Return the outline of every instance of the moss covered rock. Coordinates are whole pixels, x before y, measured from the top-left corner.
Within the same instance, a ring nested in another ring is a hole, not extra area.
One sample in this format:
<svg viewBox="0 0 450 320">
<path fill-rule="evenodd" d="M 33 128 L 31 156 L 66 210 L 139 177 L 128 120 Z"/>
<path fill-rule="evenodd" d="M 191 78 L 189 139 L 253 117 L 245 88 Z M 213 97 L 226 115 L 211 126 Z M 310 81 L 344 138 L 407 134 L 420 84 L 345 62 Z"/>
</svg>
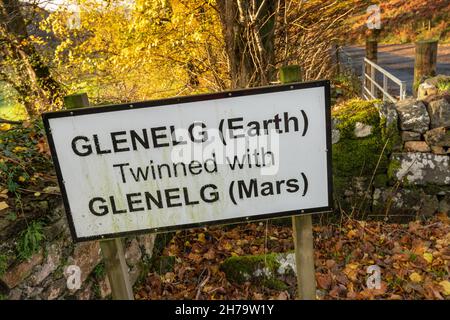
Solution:
<svg viewBox="0 0 450 320">
<path fill-rule="evenodd" d="M 226 259 L 221 265 L 221 269 L 226 275 L 228 280 L 235 283 L 242 284 L 245 282 L 250 282 L 256 285 L 261 285 L 272 289 L 283 290 L 287 289 L 286 278 L 294 276 L 295 264 L 295 257 L 293 253 L 287 253 L 279 254 L 271 253 L 271 254 L 248 256 L 234 256 Z"/>
<path fill-rule="evenodd" d="M 332 156 L 333 166 L 333 182 L 336 208 L 347 210 L 355 208 L 363 210 L 370 209 L 372 187 L 385 187 L 389 183 L 388 171 L 390 154 L 401 147 L 401 139 L 398 127 L 398 117 L 394 104 L 377 100 L 369 101 L 354 99 L 334 109 L 332 113 L 333 121 L 333 130 L 339 131 L 339 140 L 333 144 Z"/>
<path fill-rule="evenodd" d="M 392 125 L 393 129 L 386 126 L 386 119 L 380 115 L 380 101 L 375 101 L 352 100 L 333 111 L 333 117 L 338 120 L 335 128 L 340 131 L 340 138 L 339 142 L 333 145 L 333 161 L 334 175 L 338 177 L 371 176 L 374 172 L 379 160 L 377 172 L 379 174 L 386 171 L 388 162 L 388 157 L 393 145 L 393 141 L 388 142 L 387 148 L 384 148 L 387 140 L 392 140 L 393 134 L 396 133 L 396 124 Z M 359 128 L 367 128 L 371 127 L 370 134 L 361 135 Z"/>
</svg>

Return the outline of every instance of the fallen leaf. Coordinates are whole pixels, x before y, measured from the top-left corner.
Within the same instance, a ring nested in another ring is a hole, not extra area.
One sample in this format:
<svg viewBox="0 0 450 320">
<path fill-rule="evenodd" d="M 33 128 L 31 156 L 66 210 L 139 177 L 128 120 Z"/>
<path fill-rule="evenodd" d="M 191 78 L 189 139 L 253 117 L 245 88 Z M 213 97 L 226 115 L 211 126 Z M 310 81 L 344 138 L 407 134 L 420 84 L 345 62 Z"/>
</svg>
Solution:
<svg viewBox="0 0 450 320">
<path fill-rule="evenodd" d="M 411 281 L 415 282 L 416 283 L 421 282 L 422 280 L 422 276 L 419 274 L 415 272 L 413 272 L 409 277 Z"/>
<path fill-rule="evenodd" d="M 448 213 L 437 213 L 436 216 L 441 222 L 448 224 L 450 224 L 450 219 L 447 214 Z"/>
<path fill-rule="evenodd" d="M 36 146 L 38 150 L 39 153 L 50 155 L 51 154 L 50 151 L 49 147 L 45 138 L 41 137 L 43 138 L 40 138 Z"/>
<path fill-rule="evenodd" d="M 172 283 L 174 280 L 176 276 L 175 275 L 173 272 L 167 272 L 164 276 L 165 280 L 164 278 L 165 282 L 170 283 Z"/>
<path fill-rule="evenodd" d="M 442 293 L 447 296 L 449 296 L 450 294 L 450 282 L 448 280 L 444 280 L 440 282 L 439 283 L 439 284 L 443 289 Z"/>
<path fill-rule="evenodd" d="M 1 201 L 0 204 L 0 211 L 4 210 L 5 209 L 9 208 L 9 206 L 5 201 Z"/>
<path fill-rule="evenodd" d="M 203 257 L 201 255 L 194 253 L 191 252 L 190 254 L 189 252 L 188 259 L 192 260 L 196 263 L 200 263 L 203 259 Z"/>
<path fill-rule="evenodd" d="M 320 288 L 325 289 L 329 289 L 331 286 L 331 278 L 329 274 L 320 274 L 316 276 L 317 282 Z"/>
<path fill-rule="evenodd" d="M 203 243 L 207 242 L 206 241 L 205 239 L 205 235 L 204 233 L 200 233 L 199 235 L 198 233 L 198 242 Z"/>
<path fill-rule="evenodd" d="M 227 242 L 226 242 L 223 247 L 225 250 L 230 251 L 233 247 L 231 243 Z"/>
<path fill-rule="evenodd" d="M 353 229 L 354 230 L 350 230 L 347 234 L 347 236 L 350 240 L 351 239 L 355 237 L 357 237 L 358 233 L 357 230 Z"/>
<path fill-rule="evenodd" d="M 60 193 L 60 191 L 59 187 L 55 186 L 48 186 L 50 187 L 46 187 L 42 190 L 45 192 L 48 193 Z"/>
<path fill-rule="evenodd" d="M 347 275 L 347 277 L 353 281 L 355 281 L 357 280 L 358 270 L 359 264 L 357 263 L 349 263 L 351 264 L 347 264 L 343 271 L 343 273 Z"/>
<path fill-rule="evenodd" d="M 16 153 L 23 152 L 21 151 L 26 151 L 27 149 L 26 147 L 16 146 L 12 151 Z"/>
<path fill-rule="evenodd" d="M 426 252 L 423 254 L 423 258 L 429 263 L 432 263 L 433 259 L 433 257 L 432 253 Z"/>
<path fill-rule="evenodd" d="M 211 248 L 204 254 L 204 258 L 208 260 L 214 260 L 215 258 L 215 251 Z"/>
</svg>

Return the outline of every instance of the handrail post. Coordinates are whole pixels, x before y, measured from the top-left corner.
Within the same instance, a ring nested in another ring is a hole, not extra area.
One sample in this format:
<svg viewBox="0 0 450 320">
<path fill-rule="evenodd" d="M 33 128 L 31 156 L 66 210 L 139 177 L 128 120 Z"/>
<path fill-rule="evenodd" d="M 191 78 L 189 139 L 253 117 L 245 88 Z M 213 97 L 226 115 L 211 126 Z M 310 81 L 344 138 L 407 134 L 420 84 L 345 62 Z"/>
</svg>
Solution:
<svg viewBox="0 0 450 320">
<path fill-rule="evenodd" d="M 386 94 L 388 91 L 388 83 L 386 75 L 383 72 L 383 101 L 386 101 L 387 100 L 387 96 Z"/>
<path fill-rule="evenodd" d="M 374 82 L 376 81 L 376 71 L 375 69 L 371 64 L 370 69 L 370 77 L 372 81 L 371 82 L 371 93 L 372 97 L 377 97 L 376 90 Z"/>
<path fill-rule="evenodd" d="M 363 100 L 365 98 L 366 82 L 365 66 L 366 62 L 364 58 L 363 60 L 362 69 L 362 92 L 361 92 Z"/>
<path fill-rule="evenodd" d="M 402 100 L 406 99 L 406 82 L 404 81 L 402 81 L 400 87 L 400 100 Z"/>
</svg>

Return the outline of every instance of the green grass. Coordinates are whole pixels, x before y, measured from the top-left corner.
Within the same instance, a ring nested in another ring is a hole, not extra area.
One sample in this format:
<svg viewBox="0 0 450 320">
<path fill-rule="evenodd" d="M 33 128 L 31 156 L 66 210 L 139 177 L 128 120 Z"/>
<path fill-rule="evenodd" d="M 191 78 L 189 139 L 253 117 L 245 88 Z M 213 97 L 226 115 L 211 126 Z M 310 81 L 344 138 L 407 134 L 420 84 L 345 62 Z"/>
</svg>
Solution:
<svg viewBox="0 0 450 320">
<path fill-rule="evenodd" d="M 437 85 L 439 91 L 443 93 L 447 92 L 450 93 L 450 81 L 440 81 Z"/>
<path fill-rule="evenodd" d="M 45 238 L 43 231 L 43 226 L 41 222 L 32 221 L 28 226 L 27 229 L 21 232 L 19 240 L 17 242 L 16 248 L 20 259 L 25 260 L 31 257 L 34 253 L 38 252 L 41 247 L 41 243 Z"/>
</svg>

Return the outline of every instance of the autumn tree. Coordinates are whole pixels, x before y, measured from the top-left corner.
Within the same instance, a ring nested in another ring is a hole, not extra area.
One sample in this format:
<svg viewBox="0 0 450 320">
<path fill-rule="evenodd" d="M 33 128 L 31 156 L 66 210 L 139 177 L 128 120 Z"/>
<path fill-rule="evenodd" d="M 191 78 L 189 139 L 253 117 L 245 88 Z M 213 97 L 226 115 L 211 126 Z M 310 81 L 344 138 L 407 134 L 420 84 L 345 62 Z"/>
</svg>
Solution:
<svg viewBox="0 0 450 320">
<path fill-rule="evenodd" d="M 370 1 L 362 0 L 281 0 L 277 1 L 257 0 L 250 1 L 232 0 L 217 0 L 210 4 L 216 7 L 221 21 L 223 34 L 229 65 L 229 74 L 232 88 L 247 87 L 267 85 L 276 80 L 276 70 L 282 65 L 295 63 L 302 67 L 304 80 L 311 80 L 329 77 L 332 71 L 331 60 L 333 44 L 340 42 L 345 36 L 348 25 L 344 23 L 354 12 L 364 11 Z"/>
<path fill-rule="evenodd" d="M 14 0 L 0 0 L 0 80 L 5 82 L 15 89 L 18 94 L 18 99 L 25 107 L 30 116 L 36 115 L 55 104 L 60 104 L 62 91 L 61 87 L 51 74 L 49 67 L 43 60 L 37 50 L 27 29 L 28 23 L 24 16 L 24 5 L 18 1 Z M 28 3 L 27 9 L 32 11 L 38 7 Z"/>
<path fill-rule="evenodd" d="M 312 0 L 308 1 L 294 0 L 267 1 L 213 0 L 194 1 L 188 0 L 140 0 L 132 1 L 75 0 L 71 3 L 77 8 L 61 6 L 40 23 L 40 28 L 45 31 L 45 36 L 39 39 L 43 44 L 56 43 L 56 48 L 50 57 L 56 72 L 58 82 L 67 87 L 69 92 L 86 91 L 94 103 L 115 103 L 197 93 L 266 85 L 276 82 L 278 68 L 283 65 L 295 63 L 302 67 L 304 80 L 309 80 L 329 77 L 331 73 L 331 47 L 345 32 L 343 21 L 357 10 L 364 10 L 364 0 Z M 17 64 L 17 68 L 23 68 L 24 64 Z"/>
<path fill-rule="evenodd" d="M 76 12 L 65 7 L 61 7 L 47 18 L 41 25 L 43 29 L 57 38 L 59 43 L 54 56 L 62 82 L 67 84 L 70 91 L 86 91 L 95 103 L 115 103 L 127 101 L 151 99 L 184 94 L 224 90 L 227 86 L 227 71 L 218 18 L 213 9 L 207 2 L 196 2 L 185 0 L 160 1 L 136 0 L 131 7 L 120 2 L 80 0 Z M 77 24 L 70 26 L 67 21 L 76 16 Z"/>
<path fill-rule="evenodd" d="M 260 85 L 268 85 L 273 78 L 275 67 L 275 40 L 274 36 L 276 15 L 279 10 L 279 2 L 275 1 L 258 0 L 253 1 L 225 0 L 217 0 L 217 9 L 222 25 L 222 31 L 228 57 L 231 82 L 231 88 L 242 88 Z"/>
</svg>

